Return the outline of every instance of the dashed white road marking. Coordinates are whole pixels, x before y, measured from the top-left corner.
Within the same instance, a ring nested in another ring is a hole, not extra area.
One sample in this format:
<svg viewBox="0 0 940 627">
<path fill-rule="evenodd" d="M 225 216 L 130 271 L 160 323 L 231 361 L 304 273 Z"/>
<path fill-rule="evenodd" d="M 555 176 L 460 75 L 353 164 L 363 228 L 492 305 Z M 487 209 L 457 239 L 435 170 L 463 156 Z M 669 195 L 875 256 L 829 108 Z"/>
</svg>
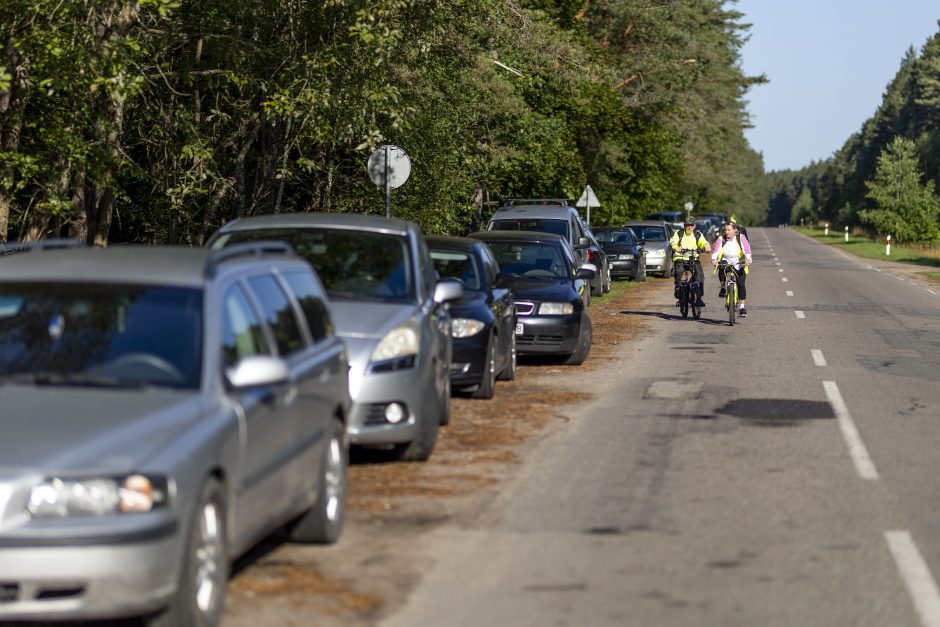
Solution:
<svg viewBox="0 0 940 627">
<path fill-rule="evenodd" d="M 780 268 L 778 268 L 778 272 L 782 273 L 783 271 L 784 273 L 784 269 Z"/>
<path fill-rule="evenodd" d="M 826 367 L 827 363 L 823 354 L 821 350 L 817 349 L 811 349 L 811 354 L 814 362 L 816 366 L 822 367 Z"/>
<path fill-rule="evenodd" d="M 928 288 L 926 291 L 934 295 L 937 295 L 938 293 Z"/>
<path fill-rule="evenodd" d="M 887 530 L 885 534 L 885 538 L 900 574 L 911 596 L 918 614 L 924 627 L 940 627 L 940 592 L 927 564 L 923 558 L 909 531 L 903 530 Z"/>
<path fill-rule="evenodd" d="M 782 277 L 782 282 L 788 282 L 788 278 L 786 277 Z"/>
<path fill-rule="evenodd" d="M 787 290 L 789 291 L 786 291 L 786 295 L 790 297 L 791 297 L 795 294 L 793 293 L 795 292 Z"/>
<path fill-rule="evenodd" d="M 804 312 L 799 310 L 794 311 L 796 318 L 801 319 L 805 319 L 806 317 Z"/>
<path fill-rule="evenodd" d="M 837 418 L 840 429 L 845 440 L 857 472 L 860 478 L 868 480 L 879 480 L 879 474 L 872 461 L 837 386 L 834 381 L 824 381 L 823 385 L 828 400 Z"/>
</svg>

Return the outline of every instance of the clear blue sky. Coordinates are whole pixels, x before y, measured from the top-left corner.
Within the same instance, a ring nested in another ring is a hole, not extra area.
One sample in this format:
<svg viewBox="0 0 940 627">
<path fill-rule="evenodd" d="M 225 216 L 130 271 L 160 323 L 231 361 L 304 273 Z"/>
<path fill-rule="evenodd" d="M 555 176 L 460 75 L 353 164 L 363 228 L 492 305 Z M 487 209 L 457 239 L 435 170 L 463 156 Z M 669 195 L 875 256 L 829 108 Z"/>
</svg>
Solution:
<svg viewBox="0 0 940 627">
<path fill-rule="evenodd" d="M 754 128 L 744 132 L 750 145 L 763 155 L 765 170 L 797 169 L 830 156 L 875 113 L 886 87 L 896 74 L 906 50 L 912 46 L 919 52 L 927 39 L 938 31 L 940 0 L 740 0 L 732 7 L 745 14 L 744 22 L 751 24 L 750 39 L 742 49 L 742 68 L 747 75 L 766 74 L 771 83 L 753 87 L 745 97 Z"/>
</svg>

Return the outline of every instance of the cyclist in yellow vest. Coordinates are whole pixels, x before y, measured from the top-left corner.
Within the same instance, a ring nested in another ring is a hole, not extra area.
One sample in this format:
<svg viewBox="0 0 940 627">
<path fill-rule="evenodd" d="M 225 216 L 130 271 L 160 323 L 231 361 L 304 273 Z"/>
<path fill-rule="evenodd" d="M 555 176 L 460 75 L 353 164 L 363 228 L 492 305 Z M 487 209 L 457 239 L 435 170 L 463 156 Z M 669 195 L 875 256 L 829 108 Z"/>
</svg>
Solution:
<svg viewBox="0 0 940 627">
<path fill-rule="evenodd" d="M 685 219 L 683 232 L 676 230 L 670 241 L 670 245 L 673 251 L 673 270 L 675 282 L 674 296 L 678 301 L 679 295 L 679 286 L 682 272 L 681 267 L 683 261 L 687 261 L 692 257 L 691 253 L 682 251 L 710 251 L 709 246 L 702 233 L 695 229 L 695 220 L 690 216 Z M 693 270 L 694 276 L 693 280 L 699 282 L 697 307 L 705 307 L 703 299 L 704 289 L 704 275 L 701 264 L 700 259 L 696 257 Z"/>
</svg>

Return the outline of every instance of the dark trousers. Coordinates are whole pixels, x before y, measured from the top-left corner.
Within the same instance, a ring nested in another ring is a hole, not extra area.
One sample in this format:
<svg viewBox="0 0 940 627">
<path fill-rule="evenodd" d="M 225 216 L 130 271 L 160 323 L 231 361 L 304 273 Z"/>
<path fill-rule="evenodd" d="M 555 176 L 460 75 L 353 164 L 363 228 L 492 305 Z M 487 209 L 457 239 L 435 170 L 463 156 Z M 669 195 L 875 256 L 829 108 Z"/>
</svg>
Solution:
<svg viewBox="0 0 940 627">
<path fill-rule="evenodd" d="M 700 261 L 696 261 L 692 269 L 693 273 L 693 280 L 698 283 L 698 295 L 701 299 L 704 293 L 704 274 Z M 686 266 L 689 262 L 681 260 L 674 260 L 674 266 L 675 294 L 678 299 L 678 291 L 681 280 L 681 276 L 684 271 Z"/>
<path fill-rule="evenodd" d="M 743 265 L 737 277 L 738 295 L 738 300 L 746 300 L 746 276 Z M 725 281 L 725 267 L 719 266 L 718 272 L 719 280 L 723 288 Z"/>
</svg>

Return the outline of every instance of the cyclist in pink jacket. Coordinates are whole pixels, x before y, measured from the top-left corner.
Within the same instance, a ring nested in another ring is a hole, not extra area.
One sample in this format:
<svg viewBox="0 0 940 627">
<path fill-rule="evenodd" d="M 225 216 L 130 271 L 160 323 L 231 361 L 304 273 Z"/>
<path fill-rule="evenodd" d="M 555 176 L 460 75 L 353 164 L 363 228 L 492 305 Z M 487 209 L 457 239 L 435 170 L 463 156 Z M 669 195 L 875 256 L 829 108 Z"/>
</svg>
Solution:
<svg viewBox="0 0 940 627">
<path fill-rule="evenodd" d="M 713 243 L 711 258 L 713 266 L 718 266 L 719 260 L 723 258 L 737 270 L 741 271 L 741 264 L 744 263 L 744 271 L 740 273 L 737 281 L 740 307 L 739 314 L 742 318 L 747 316 L 746 303 L 746 282 L 747 268 L 752 262 L 752 255 L 750 246 L 746 236 L 738 231 L 734 222 L 723 223 L 722 233 Z M 722 286 L 719 293 L 720 299 L 726 296 L 724 268 L 719 267 L 719 281 Z"/>
</svg>

